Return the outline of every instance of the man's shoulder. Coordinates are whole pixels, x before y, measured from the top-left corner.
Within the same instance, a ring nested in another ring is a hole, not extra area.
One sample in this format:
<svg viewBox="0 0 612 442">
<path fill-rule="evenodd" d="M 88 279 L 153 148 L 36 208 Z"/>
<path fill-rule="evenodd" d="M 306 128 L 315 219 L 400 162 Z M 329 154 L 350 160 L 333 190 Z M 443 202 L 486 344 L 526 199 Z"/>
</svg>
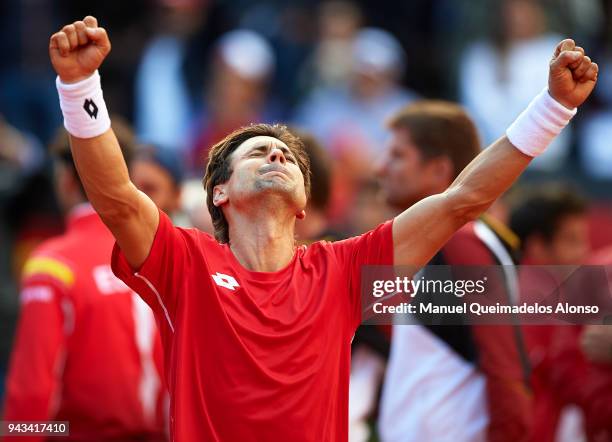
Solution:
<svg viewBox="0 0 612 442">
<path fill-rule="evenodd" d="M 61 235 L 47 240 L 40 244 L 27 259 L 24 265 L 21 276 L 24 283 L 35 281 L 54 281 L 63 287 L 68 288 L 72 286 L 75 282 L 77 274 L 76 265 L 78 261 L 77 257 L 73 256 L 72 249 L 66 239 L 65 235 Z"/>
<path fill-rule="evenodd" d="M 26 267 L 30 262 L 45 259 L 52 259 L 66 263 L 66 265 L 72 265 L 74 261 L 74 257 L 71 257 L 72 245 L 72 239 L 68 233 L 64 233 L 45 240 L 36 246 L 26 260 Z"/>
<path fill-rule="evenodd" d="M 469 222 L 457 231 L 442 248 L 441 250 L 446 262 L 450 265 L 472 264 L 477 265 L 485 265 L 493 263 L 493 258 L 490 251 L 484 242 L 476 235 L 475 228 L 475 222 Z"/>
<path fill-rule="evenodd" d="M 162 236 L 167 240 L 172 237 L 172 241 L 174 245 L 180 244 L 184 254 L 189 257 L 190 261 L 203 259 L 207 261 L 211 259 L 215 260 L 219 257 L 224 256 L 224 244 L 219 243 L 211 234 L 194 227 L 187 227 L 171 226 L 174 233 L 170 236 L 166 235 Z"/>
<path fill-rule="evenodd" d="M 222 245 L 210 234 L 194 227 L 186 227 L 172 226 L 182 238 L 190 245 L 198 247 L 222 247 Z"/>
<path fill-rule="evenodd" d="M 302 265 L 310 265 L 308 264 L 329 266 L 331 262 L 335 262 L 334 255 L 335 257 L 334 243 L 337 243 L 337 241 L 326 239 L 320 239 L 315 241 L 300 245 L 297 249 L 297 259 L 302 262 Z"/>
</svg>

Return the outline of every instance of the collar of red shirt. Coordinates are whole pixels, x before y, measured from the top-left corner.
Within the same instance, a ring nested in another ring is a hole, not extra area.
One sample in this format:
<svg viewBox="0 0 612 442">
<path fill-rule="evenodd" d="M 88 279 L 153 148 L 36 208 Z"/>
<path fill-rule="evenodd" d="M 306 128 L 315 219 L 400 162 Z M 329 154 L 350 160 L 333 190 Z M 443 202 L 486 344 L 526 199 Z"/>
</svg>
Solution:
<svg viewBox="0 0 612 442">
<path fill-rule="evenodd" d="M 91 204 L 88 202 L 82 203 L 77 205 L 70 210 L 67 217 L 67 224 L 69 228 L 79 221 L 85 218 L 89 217 L 93 215 L 97 215 Z"/>
</svg>

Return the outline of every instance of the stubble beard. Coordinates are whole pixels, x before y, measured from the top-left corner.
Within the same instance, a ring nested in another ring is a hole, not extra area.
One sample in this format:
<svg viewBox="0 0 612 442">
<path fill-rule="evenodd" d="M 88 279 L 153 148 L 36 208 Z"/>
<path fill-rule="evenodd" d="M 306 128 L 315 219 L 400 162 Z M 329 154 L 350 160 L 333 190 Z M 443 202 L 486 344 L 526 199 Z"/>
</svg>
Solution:
<svg viewBox="0 0 612 442">
<path fill-rule="evenodd" d="M 275 196 L 287 202 L 294 202 L 297 198 L 296 186 L 292 183 L 278 179 L 274 179 L 258 178 L 254 184 L 255 195 L 262 196 Z"/>
</svg>

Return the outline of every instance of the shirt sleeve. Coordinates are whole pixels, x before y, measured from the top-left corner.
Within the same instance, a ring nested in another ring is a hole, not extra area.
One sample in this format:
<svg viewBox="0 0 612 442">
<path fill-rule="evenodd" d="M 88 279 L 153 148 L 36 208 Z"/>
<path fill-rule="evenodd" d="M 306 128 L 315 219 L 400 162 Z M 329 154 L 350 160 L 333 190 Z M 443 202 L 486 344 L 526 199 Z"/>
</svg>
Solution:
<svg viewBox="0 0 612 442">
<path fill-rule="evenodd" d="M 24 282 L 20 296 L 21 309 L 6 381 L 5 420 L 14 421 L 46 421 L 53 418 L 60 393 L 63 359 L 65 348 L 65 309 L 66 295 L 61 282 L 55 281 L 48 275 L 35 275 Z M 44 438 L 21 438 L 17 440 L 41 440 Z"/>
<path fill-rule="evenodd" d="M 362 315 L 361 308 L 361 271 L 363 265 L 393 265 L 393 245 L 392 230 L 393 220 L 389 220 L 370 231 L 358 236 L 332 243 L 331 246 L 339 265 L 341 274 L 347 278 L 348 282 L 349 301 L 352 314 L 354 329 L 360 324 Z"/>
<path fill-rule="evenodd" d="M 180 301 L 178 293 L 182 293 L 188 272 L 191 237 L 187 231 L 173 226 L 168 216 L 160 209 L 159 214 L 159 224 L 148 256 L 139 269 L 132 268 L 117 243 L 113 248 L 111 264 L 114 274 L 141 296 L 144 301 L 151 307 L 156 316 L 162 334 L 174 333 L 174 328 L 177 306 Z"/>
</svg>

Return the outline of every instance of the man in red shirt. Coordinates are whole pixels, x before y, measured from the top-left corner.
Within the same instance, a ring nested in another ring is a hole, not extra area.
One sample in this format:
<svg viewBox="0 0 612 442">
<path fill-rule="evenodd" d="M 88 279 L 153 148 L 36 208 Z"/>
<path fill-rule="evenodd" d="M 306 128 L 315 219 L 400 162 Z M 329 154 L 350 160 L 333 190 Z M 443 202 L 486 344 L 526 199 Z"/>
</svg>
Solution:
<svg viewBox="0 0 612 442">
<path fill-rule="evenodd" d="M 607 325 L 553 324 L 545 325 L 524 325 L 526 340 L 533 368 L 532 381 L 534 389 L 534 423 L 530 440 L 546 442 L 557 440 L 562 437 L 576 437 L 574 433 L 582 433 L 589 441 L 612 441 L 612 365 L 599 360 L 592 360 L 590 352 L 584 352 L 580 342 L 589 342 L 591 333 Z M 578 195 L 567 189 L 552 187 L 538 190 L 524 197 L 514 209 L 511 216 L 511 224 L 520 238 L 524 264 L 539 266 L 577 266 L 585 263 L 594 264 L 605 264 L 601 257 L 587 261 L 590 252 L 588 210 L 587 202 Z M 570 299 L 577 295 L 605 311 L 606 302 L 610 302 L 606 268 L 587 267 L 576 273 L 582 275 L 578 294 L 573 283 L 560 286 L 559 291 Z M 538 284 L 539 273 L 524 270 L 521 274 L 522 296 L 531 298 L 543 284 Z M 576 416 L 577 411 L 583 418 L 572 426 L 567 423 L 577 421 L 566 416 Z"/>
<path fill-rule="evenodd" d="M 51 147 L 55 162 L 55 184 L 60 202 L 67 213 L 67 229 L 64 234 L 46 241 L 35 250 L 25 264 L 20 298 L 21 310 L 8 376 L 4 419 L 8 421 L 69 421 L 70 441 L 113 440 L 136 440 L 161 441 L 166 439 L 165 392 L 161 376 L 161 344 L 151 309 L 121 281 L 113 275 L 109 261 L 114 239 L 86 199 L 72 160 L 67 133 L 63 129 Z M 115 127 L 125 154 L 128 159 L 134 144 L 129 129 L 116 123 Z M 43 440 L 40 436 L 24 440 Z"/>
<path fill-rule="evenodd" d="M 534 100 L 534 109 L 522 115 L 508 133 L 475 159 L 445 193 L 430 197 L 364 235 L 331 244 L 323 242 L 297 248 L 294 237 L 295 223 L 304 218 L 310 179 L 308 162 L 300 141 L 283 126 L 255 125 L 237 130 L 212 147 L 204 181 L 216 238 L 198 231 L 175 228 L 164 214 L 131 183 L 104 104 L 97 69 L 110 50 L 109 38 L 91 16 L 65 27 L 50 38 L 50 57 L 58 75 L 57 84 L 65 125 L 71 134 L 73 157 L 92 204 L 118 241 L 113 256 L 113 270 L 153 308 L 161 327 L 167 380 L 171 395 L 171 434 L 175 440 L 278 441 L 347 440 L 348 425 L 348 387 L 351 339 L 361 320 L 360 273 L 363 264 L 425 264 L 456 230 L 487 208 L 563 128 L 594 87 L 598 69 L 570 39 L 558 46 L 551 67 L 550 87 Z"/>
</svg>

